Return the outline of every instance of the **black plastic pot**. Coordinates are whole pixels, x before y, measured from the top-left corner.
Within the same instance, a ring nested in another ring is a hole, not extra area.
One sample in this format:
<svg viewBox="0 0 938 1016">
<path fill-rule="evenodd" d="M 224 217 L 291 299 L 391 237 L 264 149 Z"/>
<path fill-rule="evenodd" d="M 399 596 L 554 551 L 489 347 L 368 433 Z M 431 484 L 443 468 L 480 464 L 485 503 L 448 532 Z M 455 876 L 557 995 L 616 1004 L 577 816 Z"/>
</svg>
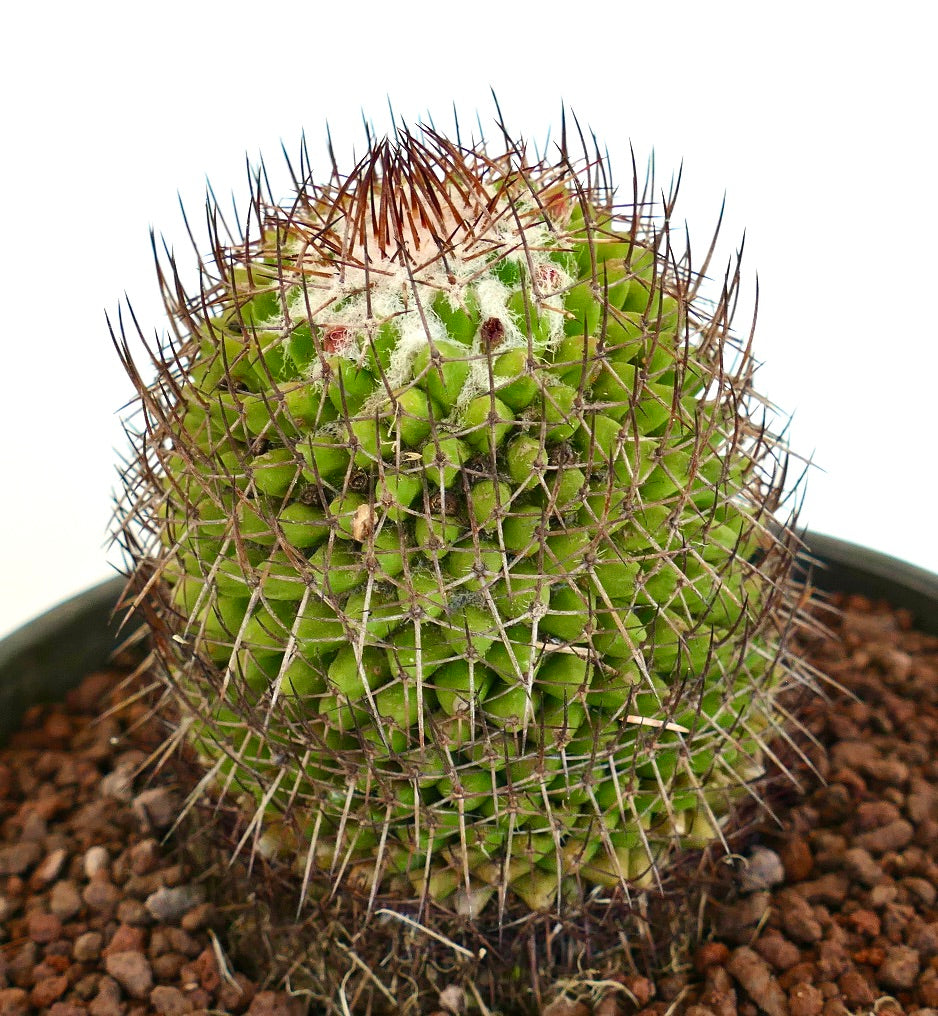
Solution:
<svg viewBox="0 0 938 1016">
<path fill-rule="evenodd" d="M 114 610 L 124 583 L 119 577 L 100 584 L 49 611 L 0 642 L 0 743 L 17 725 L 24 710 L 34 703 L 58 700 L 88 673 L 106 664 L 122 636 L 118 635 Z M 808 550 L 805 565 L 813 567 L 813 582 L 823 590 L 861 593 L 875 599 L 883 599 L 912 612 L 921 630 L 938 635 L 938 575 L 877 552 L 824 535 L 808 533 L 803 537 Z"/>
<path fill-rule="evenodd" d="M 106 664 L 124 636 L 118 634 L 118 620 L 113 613 L 126 581 L 118 577 L 102 583 L 56 606 L 0 641 L 0 744 L 16 728 L 24 711 L 33 704 L 59 700 L 89 673 Z"/>
<path fill-rule="evenodd" d="M 938 636 L 938 575 L 890 556 L 822 534 L 806 533 L 804 539 L 811 559 L 817 562 L 813 574 L 814 583 L 823 590 L 849 593 L 859 593 L 874 599 L 888 600 L 893 606 L 912 611 L 919 630 Z"/>
</svg>

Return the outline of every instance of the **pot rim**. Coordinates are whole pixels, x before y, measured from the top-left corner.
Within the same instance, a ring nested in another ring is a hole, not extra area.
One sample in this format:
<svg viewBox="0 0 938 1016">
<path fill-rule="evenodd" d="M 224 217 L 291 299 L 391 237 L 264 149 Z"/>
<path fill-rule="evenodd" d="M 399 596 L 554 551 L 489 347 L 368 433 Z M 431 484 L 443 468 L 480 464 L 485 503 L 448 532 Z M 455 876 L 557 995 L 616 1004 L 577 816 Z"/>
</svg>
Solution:
<svg viewBox="0 0 938 1016">
<path fill-rule="evenodd" d="M 801 535 L 806 550 L 800 555 L 803 568 L 807 571 L 814 585 L 823 591 L 862 594 L 870 598 L 888 600 L 894 607 L 908 609 L 914 615 L 916 627 L 923 632 L 938 635 L 938 574 L 878 551 L 825 534 L 808 531 Z"/>
<path fill-rule="evenodd" d="M 0 744 L 17 725 L 24 711 L 34 703 L 59 700 L 88 673 L 106 666 L 127 633 L 120 633 L 116 607 L 127 580 L 118 575 L 68 599 L 36 617 L 0 641 Z"/>
</svg>

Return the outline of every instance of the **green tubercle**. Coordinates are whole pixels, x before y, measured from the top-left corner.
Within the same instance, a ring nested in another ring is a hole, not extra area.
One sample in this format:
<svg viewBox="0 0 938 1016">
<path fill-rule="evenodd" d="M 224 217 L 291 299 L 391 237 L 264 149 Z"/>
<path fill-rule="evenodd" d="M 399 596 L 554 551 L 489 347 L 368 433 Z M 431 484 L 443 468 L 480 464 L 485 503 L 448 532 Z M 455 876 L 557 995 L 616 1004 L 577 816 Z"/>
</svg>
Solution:
<svg viewBox="0 0 938 1016">
<path fill-rule="evenodd" d="M 303 191 L 284 209 L 256 202 L 259 233 L 220 249 L 196 300 L 181 300 L 182 284 L 166 289 L 179 334 L 149 387 L 140 380 L 146 436 L 128 473 L 121 528 L 151 607 L 166 679 L 193 708 L 192 738 L 199 755 L 258 809 L 266 848 L 305 859 L 315 830 L 309 884 L 357 878 L 378 898 L 429 896 L 475 914 L 494 899 L 529 911 L 583 904 L 615 887 L 645 885 L 678 845 L 704 845 L 758 769 L 762 744 L 780 720 L 772 702 L 792 665 L 783 641 L 793 618 L 788 579 L 795 541 L 777 520 L 784 448 L 761 426 L 748 351 L 729 332 L 724 300 L 708 305 L 672 244 L 667 222 L 643 207 L 620 209 L 586 169 L 468 153 L 430 133 L 379 144 L 352 174 Z"/>
</svg>

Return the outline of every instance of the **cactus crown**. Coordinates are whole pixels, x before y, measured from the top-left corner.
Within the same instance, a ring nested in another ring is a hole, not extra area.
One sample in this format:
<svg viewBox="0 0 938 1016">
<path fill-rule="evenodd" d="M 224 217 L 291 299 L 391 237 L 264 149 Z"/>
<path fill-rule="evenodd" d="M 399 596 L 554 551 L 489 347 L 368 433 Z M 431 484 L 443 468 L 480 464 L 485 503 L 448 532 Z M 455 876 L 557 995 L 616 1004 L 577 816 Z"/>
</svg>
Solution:
<svg viewBox="0 0 938 1016">
<path fill-rule="evenodd" d="M 774 514 L 782 502 L 787 453 L 762 423 L 749 352 L 730 332 L 740 267 L 732 263 L 712 303 L 697 296 L 710 259 L 697 269 L 671 246 L 672 198 L 655 208 L 652 181 L 619 207 L 602 158 L 571 158 L 565 130 L 556 160 L 528 162 L 524 146 L 510 141 L 498 157 L 426 130 L 373 143 L 353 171 L 316 186 L 303 158 L 290 205 L 264 200 L 258 172 L 248 225 L 227 236 L 215 202 L 208 207 L 212 247 L 197 294 L 186 294 L 172 263 L 160 273 L 173 333 L 151 356 L 157 378 L 145 381 L 122 336 L 116 342 L 141 399 L 117 531 L 131 558 L 135 601 L 145 609 L 164 677 L 181 709 L 184 730 L 220 786 L 252 815 L 242 842 L 294 859 L 311 897 L 336 890 L 456 915 L 557 910 L 654 882 L 673 849 L 717 840 L 730 807 L 761 769 L 766 743 L 780 726 L 775 697 L 799 672 L 786 653 L 794 538 Z"/>
</svg>

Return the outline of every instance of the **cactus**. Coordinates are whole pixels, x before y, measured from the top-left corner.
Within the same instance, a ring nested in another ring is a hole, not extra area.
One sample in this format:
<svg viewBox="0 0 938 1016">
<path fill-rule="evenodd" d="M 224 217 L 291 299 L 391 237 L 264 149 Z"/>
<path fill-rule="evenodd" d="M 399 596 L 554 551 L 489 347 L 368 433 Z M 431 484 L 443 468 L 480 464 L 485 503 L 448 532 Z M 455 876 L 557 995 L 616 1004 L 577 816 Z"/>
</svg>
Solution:
<svg viewBox="0 0 938 1016">
<path fill-rule="evenodd" d="M 776 696 L 798 670 L 786 652 L 794 536 L 777 511 L 784 502 L 785 448 L 762 424 L 749 347 L 729 327 L 740 275 L 736 262 L 710 304 L 697 293 L 709 264 L 696 269 L 671 249 L 670 200 L 660 218 L 637 186 L 631 203 L 618 207 L 599 160 L 571 158 L 565 136 L 556 161 L 528 161 L 521 143 L 499 157 L 424 129 L 370 145 L 356 168 L 319 186 L 304 178 L 284 208 L 262 199 L 259 181 L 244 232 L 227 236 L 210 204 L 211 248 L 197 294 L 186 294 L 173 266 L 159 270 L 173 335 L 152 353 L 155 381 L 134 365 L 126 337 L 116 340 L 143 409 L 118 518 L 118 536 L 130 553 L 135 600 L 147 613 L 164 679 L 174 695 L 188 736 L 216 786 L 246 810 L 250 841 L 296 865 L 305 895 L 318 899 L 343 887 L 377 905 L 419 904 L 476 921 L 567 909 L 657 883 L 675 851 L 717 841 L 732 806 L 761 772 L 766 745 L 781 723 Z"/>
</svg>

